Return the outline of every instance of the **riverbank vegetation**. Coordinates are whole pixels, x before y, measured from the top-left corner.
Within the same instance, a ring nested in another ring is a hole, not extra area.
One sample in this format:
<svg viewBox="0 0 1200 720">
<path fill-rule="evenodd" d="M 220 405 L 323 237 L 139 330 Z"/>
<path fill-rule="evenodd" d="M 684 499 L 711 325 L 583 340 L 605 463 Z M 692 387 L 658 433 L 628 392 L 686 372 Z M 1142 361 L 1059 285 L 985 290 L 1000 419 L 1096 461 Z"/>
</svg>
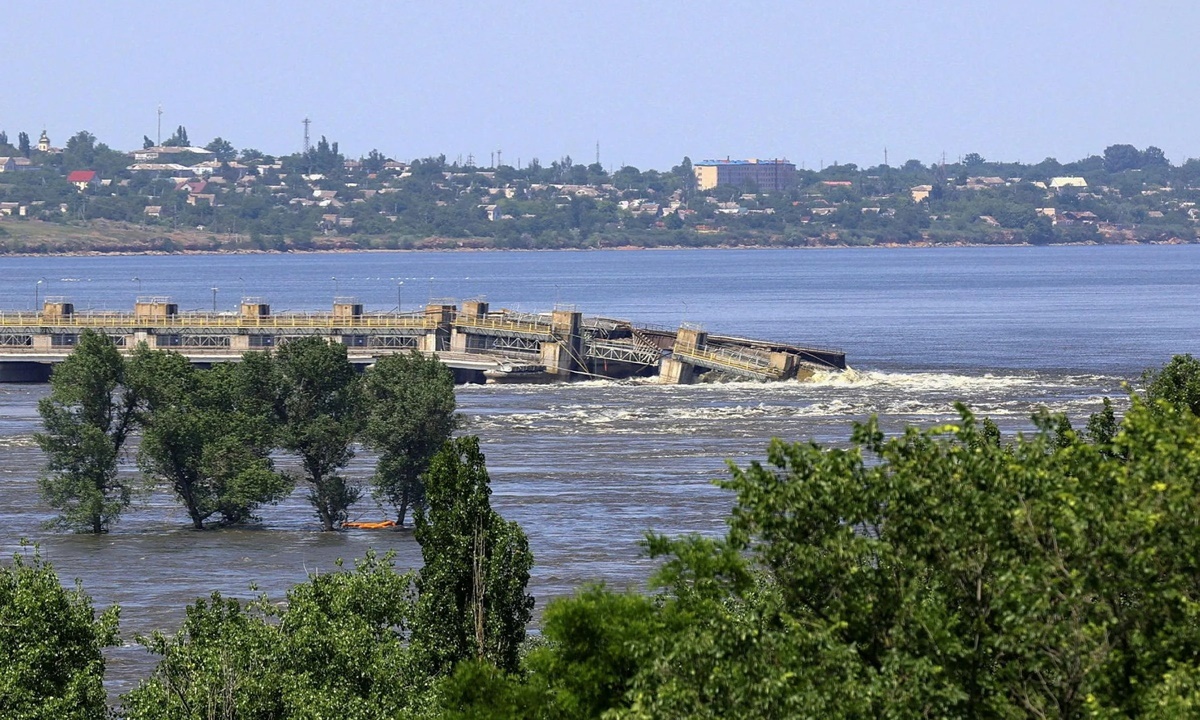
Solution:
<svg viewBox="0 0 1200 720">
<path fill-rule="evenodd" d="M 786 187 L 769 192 L 752 184 L 698 189 L 689 157 L 667 170 L 581 164 L 568 157 L 478 167 L 470 158 L 450 160 L 443 156 L 399 161 L 374 151 L 359 159 L 347 158 L 325 137 L 305 152 L 275 158 L 217 137 L 204 148 L 187 145 L 186 130 L 175 145 L 118 152 L 81 130 L 61 150 L 12 147 L 0 132 L 0 161 L 23 162 L 0 174 L 0 253 L 240 251 L 290 251 L 352 249 L 558 249 L 562 248 L 1065 243 L 1195 242 L 1200 224 L 1200 159 L 1171 164 L 1159 148 L 1114 144 L 1095 155 L 1065 163 L 1049 157 L 1035 164 L 991 161 L 974 152 L 949 162 L 911 159 L 897 166 L 840 164 L 798 170 Z"/>
<path fill-rule="evenodd" d="M 280 604 L 212 598 L 190 607 L 182 632 L 145 641 L 162 658 L 155 674 L 123 700 L 126 716 L 137 718 L 273 717 L 606 718 L 852 718 L 907 717 L 1187 718 L 1200 706 L 1200 579 L 1195 570 L 1200 551 L 1200 394 L 1200 362 L 1182 355 L 1146 377 L 1147 389 L 1119 419 L 1108 404 L 1078 431 L 1065 416 L 1037 413 L 1033 431 L 1008 438 L 960 405 L 956 421 L 886 437 L 873 420 L 855 426 L 846 448 L 773 441 L 763 461 L 735 467 L 721 484 L 737 498 L 723 538 L 646 536 L 645 550 L 660 563 L 647 593 L 592 586 L 548 605 L 537 642 L 523 641 L 532 601 L 524 591 L 531 560 L 524 534 L 489 508 L 487 474 L 475 440 L 446 443 L 426 473 L 426 504 L 415 511 L 425 567 L 415 576 L 397 574 L 386 559 L 369 556 L 352 570 L 311 577 Z M 47 567 L 18 560 L 0 579 L 0 619 L 10 617 L 14 584 L 44 582 Z M 48 632 L 21 637 L 48 654 L 62 638 Z M 23 697 L 27 717 L 57 697 Z M 104 624 L 83 639 L 95 650 L 109 638 Z M 79 671 L 94 684 L 100 668 L 94 661 Z"/>
</svg>

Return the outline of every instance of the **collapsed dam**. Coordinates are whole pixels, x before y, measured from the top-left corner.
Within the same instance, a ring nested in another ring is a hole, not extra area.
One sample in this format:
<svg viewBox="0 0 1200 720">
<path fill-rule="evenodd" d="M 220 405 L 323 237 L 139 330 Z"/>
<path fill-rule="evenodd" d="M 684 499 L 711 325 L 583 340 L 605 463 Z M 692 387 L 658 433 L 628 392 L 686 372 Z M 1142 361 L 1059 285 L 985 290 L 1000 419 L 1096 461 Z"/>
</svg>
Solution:
<svg viewBox="0 0 1200 720">
<path fill-rule="evenodd" d="M 45 382 L 53 365 L 68 357 L 85 328 L 105 333 L 127 352 L 144 341 L 149 347 L 177 351 L 201 366 L 238 360 L 244 352 L 268 350 L 298 337 L 317 335 L 346 346 L 348 356 L 355 365 L 368 366 L 385 354 L 416 351 L 437 357 L 454 371 L 458 382 L 525 382 L 657 376 L 665 383 L 688 384 L 711 374 L 742 380 L 781 381 L 806 376 L 816 370 L 846 368 L 845 355 L 842 351 L 707 333 L 702 326 L 687 322 L 673 329 L 584 314 L 571 306 L 557 306 L 549 312 L 534 313 L 492 308 L 484 300 L 432 301 L 417 311 L 367 312 L 355 298 L 337 297 L 329 312 L 286 312 L 275 314 L 262 298 L 243 297 L 237 312 L 181 311 L 168 296 L 139 296 L 132 312 L 79 310 L 65 297 L 48 297 L 38 311 L 0 313 L 0 382 Z"/>
</svg>

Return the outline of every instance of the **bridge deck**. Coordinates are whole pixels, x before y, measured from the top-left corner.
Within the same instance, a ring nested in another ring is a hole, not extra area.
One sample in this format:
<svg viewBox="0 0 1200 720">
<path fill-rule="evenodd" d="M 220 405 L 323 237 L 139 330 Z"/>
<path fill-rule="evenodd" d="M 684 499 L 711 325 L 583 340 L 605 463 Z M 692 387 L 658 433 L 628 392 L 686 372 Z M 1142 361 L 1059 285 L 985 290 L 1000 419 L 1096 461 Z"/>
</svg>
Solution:
<svg viewBox="0 0 1200 720">
<path fill-rule="evenodd" d="M 59 363 L 71 352 L 79 332 L 88 328 L 109 333 L 127 353 L 139 342 L 181 353 L 199 363 L 236 361 L 244 352 L 270 349 L 299 336 L 320 335 L 345 345 L 352 362 L 369 365 L 382 355 L 419 349 L 458 370 L 512 374 L 543 372 L 563 379 L 572 375 L 593 376 L 600 371 L 632 374 L 660 367 L 668 357 L 702 370 L 715 370 L 759 380 L 777 380 L 795 376 L 800 364 L 844 369 L 846 356 L 840 351 L 725 335 L 709 335 L 693 325 L 674 330 L 605 317 L 586 317 L 572 309 L 539 314 L 502 310 L 490 312 L 483 301 L 468 301 L 460 313 L 457 305 L 432 303 L 418 312 L 363 313 L 361 304 L 338 298 L 331 312 L 291 312 L 269 314 L 269 306 L 245 299 L 239 312 L 180 312 L 165 298 L 140 298 L 134 312 L 95 311 L 77 312 L 61 298 L 45 304 L 42 312 L 0 312 L 0 363 Z"/>
</svg>

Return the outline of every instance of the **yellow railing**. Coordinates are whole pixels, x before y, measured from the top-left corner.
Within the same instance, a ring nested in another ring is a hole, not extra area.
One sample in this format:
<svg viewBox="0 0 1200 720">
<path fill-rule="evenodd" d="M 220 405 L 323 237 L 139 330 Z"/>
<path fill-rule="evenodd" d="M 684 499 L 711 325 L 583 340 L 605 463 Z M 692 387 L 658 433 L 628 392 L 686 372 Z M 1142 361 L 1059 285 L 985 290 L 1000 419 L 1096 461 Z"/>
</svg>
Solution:
<svg viewBox="0 0 1200 720">
<path fill-rule="evenodd" d="M 778 377 L 782 375 L 782 370 L 768 365 L 757 364 L 733 357 L 729 355 L 691 346 L 675 346 L 672 352 L 685 358 L 692 358 L 703 361 L 709 361 L 720 367 L 732 368 L 759 375 L 765 375 L 773 377 Z"/>
<path fill-rule="evenodd" d="M 482 318 L 459 315 L 454 318 L 454 325 L 465 327 L 484 328 L 543 335 L 552 333 L 552 326 L 548 323 L 541 323 L 493 318 Z"/>
<path fill-rule="evenodd" d="M 330 315 L 281 315 L 261 317 L 206 315 L 138 316 L 127 314 L 87 314 L 58 317 L 35 313 L 0 313 L 0 327 L 106 328 L 125 327 L 167 329 L 212 328 L 246 329 L 253 328 L 275 329 L 298 328 L 363 328 L 386 329 L 429 329 L 437 326 L 437 319 L 425 316 L 366 316 L 337 318 Z"/>
</svg>

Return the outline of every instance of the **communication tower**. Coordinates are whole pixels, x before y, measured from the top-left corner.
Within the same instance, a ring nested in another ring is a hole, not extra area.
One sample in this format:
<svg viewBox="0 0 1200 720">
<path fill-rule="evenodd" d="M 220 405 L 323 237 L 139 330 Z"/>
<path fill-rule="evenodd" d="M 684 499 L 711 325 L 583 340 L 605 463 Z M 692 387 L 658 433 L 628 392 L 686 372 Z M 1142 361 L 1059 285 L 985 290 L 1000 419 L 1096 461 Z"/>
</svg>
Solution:
<svg viewBox="0 0 1200 720">
<path fill-rule="evenodd" d="M 303 149 L 304 153 L 308 153 L 310 149 L 310 134 L 309 132 L 311 120 L 306 116 L 302 122 L 304 126 Z"/>
</svg>

